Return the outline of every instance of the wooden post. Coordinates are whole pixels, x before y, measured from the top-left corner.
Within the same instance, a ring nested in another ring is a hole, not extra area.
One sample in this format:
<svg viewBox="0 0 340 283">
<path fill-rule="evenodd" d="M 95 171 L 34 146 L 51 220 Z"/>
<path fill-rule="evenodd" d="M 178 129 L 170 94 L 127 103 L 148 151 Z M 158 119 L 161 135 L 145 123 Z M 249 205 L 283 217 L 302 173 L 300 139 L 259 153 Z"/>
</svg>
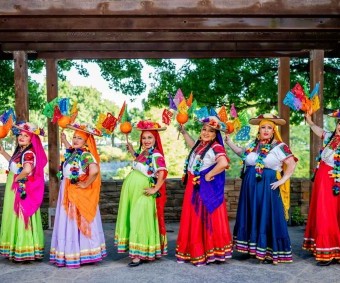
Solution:
<svg viewBox="0 0 340 283">
<path fill-rule="evenodd" d="M 289 91 L 290 87 L 290 58 L 288 57 L 279 58 L 278 83 L 278 104 L 279 116 L 287 121 L 286 125 L 280 127 L 280 130 L 281 136 L 284 142 L 289 146 L 290 142 L 290 124 L 289 120 L 290 116 L 290 111 L 289 107 L 283 104 L 283 101 L 286 94 Z"/>
<path fill-rule="evenodd" d="M 59 132 L 58 125 L 50 123 L 52 122 L 48 118 L 48 145 L 49 167 L 49 228 L 52 229 L 53 228 L 55 213 L 55 208 L 57 203 L 59 187 L 59 184 L 57 176 L 58 171 L 60 162 L 59 149 Z M 54 59 L 46 59 L 46 73 L 47 95 L 47 101 L 49 102 L 58 96 L 58 86 L 57 65 L 57 61 Z"/>
<path fill-rule="evenodd" d="M 324 68 L 324 50 L 312 50 L 310 53 L 310 89 L 312 90 L 316 83 L 320 82 L 319 94 L 320 104 L 320 108 L 317 112 L 313 114 L 312 119 L 315 124 L 322 128 L 323 128 L 323 94 L 324 74 L 323 76 Z M 322 140 L 317 136 L 310 130 L 310 172 L 312 173 L 316 165 L 316 158 L 322 145 Z"/>
<path fill-rule="evenodd" d="M 15 95 L 15 110 L 17 118 L 17 121 L 29 121 L 29 111 L 28 88 L 28 73 L 27 56 L 26 52 L 22 51 L 13 51 L 14 65 L 14 73 Z"/>
</svg>

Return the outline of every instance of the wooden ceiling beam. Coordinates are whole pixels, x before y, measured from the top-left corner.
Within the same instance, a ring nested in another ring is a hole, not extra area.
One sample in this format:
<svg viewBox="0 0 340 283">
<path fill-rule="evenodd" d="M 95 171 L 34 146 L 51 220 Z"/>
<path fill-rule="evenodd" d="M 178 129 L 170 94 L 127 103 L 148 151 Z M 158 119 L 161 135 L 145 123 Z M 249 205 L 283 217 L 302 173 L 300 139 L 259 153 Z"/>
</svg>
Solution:
<svg viewBox="0 0 340 283">
<path fill-rule="evenodd" d="M 48 31 L 52 32 L 59 31 L 85 31 L 89 32 L 94 31 L 245 31 L 339 31 L 340 23 L 340 17 L 316 18 L 301 17 L 295 18 L 230 18 L 215 17 L 213 18 L 205 17 L 165 17 L 143 17 L 139 18 L 133 17 L 129 18 L 123 17 L 28 17 L 8 17 L 0 16 L 0 31 Z"/>
<path fill-rule="evenodd" d="M 235 0 L 170 0 L 116 0 L 112 1 L 104 0 L 84 0 L 80 1 L 68 0 L 56 0 L 52 1 L 40 0 L 12 0 L 10 1 L 2 1 L 1 6 L 1 12 L 10 15 L 73 15 L 77 16 L 82 15 L 113 15 L 117 16 L 124 15 L 136 16 L 145 15 L 195 15 L 203 14 L 216 15 L 229 15 L 233 16 L 238 15 L 259 16 L 272 15 L 294 15 L 298 16 L 302 15 L 336 15 L 340 14 L 340 9 L 338 1 L 330 0 L 311 0 L 305 1 L 287 0 L 283 1 L 275 0 L 249 0 L 245 1 Z"/>
<path fill-rule="evenodd" d="M 333 50 L 334 49 L 340 49 L 340 45 L 336 42 L 292 42 L 288 44 L 285 42 L 161 42 L 155 43 L 130 42 L 126 43 L 45 43 L 3 43 L 0 48 L 4 51 L 14 51 L 19 50 L 40 52 L 45 51 L 98 51 L 129 51 L 133 52 L 146 51 L 150 52 L 167 51 L 172 51 L 176 52 L 183 51 L 190 51 L 194 52 L 199 51 L 269 51 L 283 50 L 288 51 L 295 51 L 319 49 Z"/>
<path fill-rule="evenodd" d="M 0 42 L 7 42 L 86 42 L 90 43 L 95 42 L 174 42 L 184 42 L 188 41 L 203 42 L 215 42 L 250 41 L 266 42 L 275 41 L 299 42 L 310 41 L 340 41 L 340 30 L 332 32 L 322 31 L 324 32 L 306 32 L 296 31 L 290 32 L 286 31 L 282 32 L 211 32 L 207 31 L 175 32 L 155 32 L 151 31 L 133 32 L 128 31 L 124 32 L 96 31 L 55 31 L 51 32 L 33 31 L 0 31 Z"/>
</svg>

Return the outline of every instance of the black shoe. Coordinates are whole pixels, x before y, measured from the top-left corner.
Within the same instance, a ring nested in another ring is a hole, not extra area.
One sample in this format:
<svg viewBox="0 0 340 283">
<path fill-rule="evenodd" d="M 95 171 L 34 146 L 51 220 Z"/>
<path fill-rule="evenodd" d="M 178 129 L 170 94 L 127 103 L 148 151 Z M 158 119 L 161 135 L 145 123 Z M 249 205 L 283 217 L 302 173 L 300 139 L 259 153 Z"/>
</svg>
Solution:
<svg viewBox="0 0 340 283">
<path fill-rule="evenodd" d="M 332 264 L 333 262 L 333 260 L 328 260 L 330 261 L 318 261 L 316 265 L 319 266 L 328 266 Z"/>
<path fill-rule="evenodd" d="M 269 259 L 265 258 L 267 259 L 262 260 L 261 263 L 266 264 L 272 264 L 273 262 L 273 260 Z"/>
<path fill-rule="evenodd" d="M 136 267 L 140 265 L 142 263 L 140 259 L 139 261 L 136 262 L 132 261 L 127 265 L 130 267 Z"/>
</svg>

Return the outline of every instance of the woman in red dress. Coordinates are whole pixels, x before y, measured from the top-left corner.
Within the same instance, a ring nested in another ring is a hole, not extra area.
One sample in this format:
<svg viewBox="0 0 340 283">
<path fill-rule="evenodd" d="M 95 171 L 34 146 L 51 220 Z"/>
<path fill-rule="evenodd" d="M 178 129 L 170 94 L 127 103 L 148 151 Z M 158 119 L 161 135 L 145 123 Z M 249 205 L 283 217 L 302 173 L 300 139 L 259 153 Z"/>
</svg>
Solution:
<svg viewBox="0 0 340 283">
<path fill-rule="evenodd" d="M 340 197 L 339 193 L 340 187 L 340 111 L 338 110 L 328 116 L 338 119 L 336 125 L 334 132 L 328 132 L 314 124 L 309 114 L 306 114 L 306 120 L 312 130 L 315 134 L 323 139 L 323 147 L 320 152 L 319 161 L 313 178 L 314 180 L 307 224 L 304 237 L 303 248 L 307 250 L 312 251 L 319 266 L 327 266 L 339 260 L 340 260 Z"/>
<path fill-rule="evenodd" d="M 225 176 L 225 170 L 228 165 L 228 161 L 220 132 L 220 130 L 225 131 L 225 125 L 216 116 L 210 116 L 202 120 L 203 124 L 201 131 L 199 140 L 195 142 L 183 128 L 179 129 L 183 135 L 186 142 L 191 149 L 190 153 L 185 164 L 186 188 L 183 203 L 179 232 L 177 240 L 176 255 L 178 263 L 186 262 L 190 262 L 196 266 L 204 265 L 208 263 L 218 261 L 220 262 L 231 257 L 232 249 L 232 240 L 230 232 L 224 192 Z"/>
</svg>

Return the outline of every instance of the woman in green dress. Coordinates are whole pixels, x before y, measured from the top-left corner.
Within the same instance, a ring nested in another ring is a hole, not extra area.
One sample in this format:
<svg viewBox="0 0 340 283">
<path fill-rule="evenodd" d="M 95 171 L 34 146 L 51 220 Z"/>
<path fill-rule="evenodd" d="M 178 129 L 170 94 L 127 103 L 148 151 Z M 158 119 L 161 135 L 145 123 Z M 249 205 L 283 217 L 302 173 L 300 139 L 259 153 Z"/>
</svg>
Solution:
<svg viewBox="0 0 340 283">
<path fill-rule="evenodd" d="M 137 129 L 142 131 L 140 138 L 140 147 L 136 153 L 129 142 L 126 147 L 130 153 L 136 157 L 133 163 L 133 170 L 124 181 L 120 197 L 119 207 L 115 232 L 115 244 L 118 248 L 118 253 L 129 252 L 129 255 L 132 259 L 128 266 L 133 267 L 137 266 L 145 260 L 150 261 L 167 254 L 167 242 L 164 215 L 164 208 L 166 200 L 165 180 L 167 173 L 161 141 L 158 132 L 166 128 L 161 128 L 159 124 L 148 121 L 140 121 L 137 125 Z"/>
<path fill-rule="evenodd" d="M 44 135 L 43 130 L 28 122 L 23 122 L 14 126 L 13 131 L 17 136 L 17 146 L 12 157 L 0 145 L 0 152 L 9 162 L 9 171 L 5 190 L 0 237 L 0 255 L 4 256 L 14 261 L 28 261 L 43 258 L 44 242 L 44 237 L 40 212 L 40 206 L 43 200 L 44 188 L 44 168 L 47 163 L 47 158 L 40 140 L 39 135 Z"/>
</svg>

